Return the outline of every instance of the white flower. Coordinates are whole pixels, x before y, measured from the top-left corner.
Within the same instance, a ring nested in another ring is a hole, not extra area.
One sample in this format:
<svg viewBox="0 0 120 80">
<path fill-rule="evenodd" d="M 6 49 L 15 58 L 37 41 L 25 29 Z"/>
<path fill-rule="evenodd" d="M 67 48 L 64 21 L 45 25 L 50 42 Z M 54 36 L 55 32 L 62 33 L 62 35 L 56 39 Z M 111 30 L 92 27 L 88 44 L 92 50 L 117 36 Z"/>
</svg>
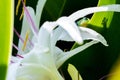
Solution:
<svg viewBox="0 0 120 80">
<path fill-rule="evenodd" d="M 24 5 L 25 13 L 25 15 L 23 21 L 22 32 L 21 36 L 25 38 L 25 34 L 26 30 L 30 28 L 29 26 L 31 26 L 31 30 L 33 33 L 30 37 L 31 40 L 34 45 L 33 48 L 29 48 L 30 44 L 27 45 L 26 48 L 28 50 L 26 54 L 23 50 L 22 54 L 23 58 L 19 59 L 18 62 L 12 64 L 11 63 L 9 67 L 7 80 L 64 80 L 57 70 L 65 61 L 74 55 L 80 52 L 90 46 L 99 42 L 100 42 L 104 45 L 107 46 L 107 43 L 105 39 L 100 34 L 95 31 L 91 29 L 82 27 L 78 27 L 75 22 L 77 19 L 81 18 L 86 15 L 90 14 L 94 12 L 105 11 L 120 11 L 119 9 L 120 5 L 107 5 L 109 6 L 96 7 L 88 8 L 81 10 L 78 11 L 67 17 L 62 17 L 57 20 L 58 21 L 52 22 L 48 22 L 48 21 L 43 24 L 40 29 L 38 33 L 37 30 L 36 25 L 38 28 L 39 24 L 38 14 L 36 12 L 36 16 L 34 13 L 33 9 L 29 7 L 26 8 Z M 73 41 L 77 42 L 77 43 L 82 45 L 80 46 L 67 52 L 62 51 L 61 49 L 54 45 L 56 45 L 57 40 Z M 89 42 L 84 44 L 84 40 L 93 40 Z M 24 43 L 19 42 L 19 43 L 19 48 L 23 46 L 20 45 Z M 40 4 L 40 0 L 39 0 L 38 5 Z M 39 10 L 36 11 L 38 12 Z M 20 50 L 19 53 L 21 52 Z"/>
</svg>

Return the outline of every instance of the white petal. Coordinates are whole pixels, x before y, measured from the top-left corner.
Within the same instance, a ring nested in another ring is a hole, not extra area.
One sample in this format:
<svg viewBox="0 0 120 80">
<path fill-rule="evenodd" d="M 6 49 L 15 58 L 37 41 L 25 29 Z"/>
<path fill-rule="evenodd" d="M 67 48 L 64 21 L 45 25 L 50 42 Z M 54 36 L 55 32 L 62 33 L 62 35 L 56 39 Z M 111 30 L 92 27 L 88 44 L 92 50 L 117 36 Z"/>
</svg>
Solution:
<svg viewBox="0 0 120 80">
<path fill-rule="evenodd" d="M 94 44 L 98 43 L 98 41 L 93 41 L 89 42 L 81 46 L 70 51 L 61 53 L 57 58 L 59 59 L 55 61 L 58 61 L 56 62 L 57 64 L 56 65 L 58 69 L 66 60 L 67 60 L 71 57 L 80 52 L 93 45 Z"/>
<path fill-rule="evenodd" d="M 12 56 L 11 55 L 11 59 L 10 60 L 15 63 L 19 62 L 20 60 L 20 58 Z"/>
<path fill-rule="evenodd" d="M 50 76 L 51 74 L 49 74 L 50 73 L 49 70 L 45 66 L 39 65 L 38 64 L 22 64 L 22 66 L 19 66 L 19 69 L 17 70 L 18 71 L 17 76 L 16 76 L 17 80 L 46 80 L 48 78 L 49 79 L 50 77 L 48 76 L 48 73 Z M 46 78 L 46 77 L 48 77 Z M 45 78 L 46 78 L 46 79 Z"/>
<path fill-rule="evenodd" d="M 62 53 L 64 52 L 60 49 L 61 48 L 56 47 L 56 44 L 58 40 L 72 41 L 74 41 L 64 29 L 59 26 L 60 27 L 55 28 L 51 34 L 50 42 L 51 40 L 50 44 L 51 43 L 50 47 L 51 45 L 50 49 L 51 51 L 49 52 L 53 53 L 53 55 L 56 61 L 58 57 L 56 56 L 58 56 Z"/>
<path fill-rule="evenodd" d="M 21 36 L 24 40 L 26 36 L 26 32 L 29 31 L 30 31 L 29 38 L 30 39 L 32 39 L 33 35 L 32 30 L 31 32 L 30 26 L 27 20 L 26 15 L 24 15 L 23 20 L 21 34 Z M 27 7 L 28 10 L 34 22 L 35 24 L 36 22 L 35 14 L 33 8 L 29 7 Z M 26 48 L 24 52 L 19 52 L 19 54 L 21 54 L 29 52 L 29 50 L 30 50 L 32 46 L 29 42 L 28 40 Z M 21 42 L 21 40 L 19 40 L 18 47 L 21 51 L 23 47 L 23 44 L 25 43 Z"/>
<path fill-rule="evenodd" d="M 11 64 L 10 64 L 8 68 L 7 77 L 7 79 L 5 80 L 16 80 L 16 76 L 18 67 L 20 64 L 20 62 L 17 63 Z"/>
<path fill-rule="evenodd" d="M 62 17 L 56 21 L 58 25 L 64 29 L 72 38 L 73 40 L 80 44 L 84 43 L 83 42 L 81 35 L 79 31 L 79 29 L 75 23 L 76 22 L 72 22 L 69 18 L 65 17 Z"/>
<path fill-rule="evenodd" d="M 53 57 L 48 48 L 43 48 L 45 47 L 39 46 L 38 44 L 36 45 L 35 46 L 31 52 L 25 55 L 23 60 L 21 61 L 22 65 L 21 69 L 19 69 L 19 75 L 17 75 L 21 78 L 26 79 L 28 78 L 28 80 L 32 79 L 39 80 L 41 79 L 40 76 L 45 74 L 46 76 L 52 80 L 63 80 L 63 79 L 59 73 L 58 72 L 56 67 L 54 58 Z M 41 77 L 44 78 L 46 77 Z"/>
<path fill-rule="evenodd" d="M 61 33 L 58 39 L 58 40 L 69 41 L 74 41 L 70 35 L 63 29 L 61 27 L 57 27 L 61 29 Z"/>
<path fill-rule="evenodd" d="M 63 40 L 65 38 L 61 38 L 61 35 L 64 36 L 64 31 L 67 35 L 67 33 L 64 29 L 59 26 L 59 27 L 56 28 L 52 31 L 50 39 L 51 46 L 50 44 L 51 48 L 50 46 L 51 53 L 55 53 L 54 55 L 56 55 L 56 48 L 56 44 L 58 40 Z M 65 37 L 66 37 L 66 36 L 65 35 Z M 68 40 L 68 39 L 67 38 L 67 40 Z M 57 50 L 58 50 L 58 49 L 57 48 Z"/>
<path fill-rule="evenodd" d="M 37 6 L 36 9 L 36 25 L 39 26 L 40 25 L 40 21 L 43 8 L 46 2 L 46 0 L 38 0 Z"/>
<path fill-rule="evenodd" d="M 47 68 L 47 67 L 40 64 L 33 64 L 35 63 L 31 64 L 27 63 L 29 64 L 24 64 L 21 66 L 20 67 L 18 70 L 18 72 L 16 78 L 17 76 L 17 80 L 63 80 L 63 79 L 59 73 L 58 72 L 56 68 Z"/>
<path fill-rule="evenodd" d="M 63 31 L 61 30 L 64 30 L 60 28 L 62 27 L 58 27 L 54 29 L 51 34 L 50 39 L 51 47 L 51 51 L 53 49 L 54 51 L 54 49 L 59 37 Z"/>
<path fill-rule="evenodd" d="M 50 67 L 55 66 L 55 63 L 54 58 L 52 54 L 52 52 L 51 54 L 49 48 L 45 47 L 47 48 L 41 46 L 38 44 L 34 46 L 36 47 L 33 48 L 33 50 L 31 50 L 28 54 L 24 55 L 24 58 L 21 62 L 25 64 L 27 63 L 34 64 L 32 63 L 36 64 L 40 64 L 46 66 L 48 68 L 52 68 Z"/>
<path fill-rule="evenodd" d="M 85 27 L 79 27 L 79 31 L 81 33 L 81 36 L 83 40 L 90 40 L 91 39 L 91 40 L 96 40 L 102 43 L 103 45 L 108 46 L 106 41 L 102 35 L 91 29 L 93 29 L 85 28 Z M 57 40 L 64 40 L 64 41 L 75 41 L 71 38 L 71 36 L 67 33 L 67 31 L 66 31 L 63 28 L 59 27 L 54 31 L 54 33 L 53 33 L 53 38 L 52 39 L 56 38 Z M 58 37 L 56 37 L 57 35 Z M 55 35 L 55 34 L 57 34 Z M 55 36 L 55 37 L 54 36 Z"/>
<path fill-rule="evenodd" d="M 58 58 L 57 56 L 60 56 L 61 52 L 62 54 L 63 52 L 60 48 L 56 47 L 54 49 L 54 56 L 55 64 L 57 64 L 56 61 Z"/>
<path fill-rule="evenodd" d="M 111 4 L 113 5 L 109 5 L 98 7 L 92 7 L 83 9 L 75 12 L 68 17 L 73 21 L 75 21 L 89 14 L 96 12 L 109 11 L 111 11 L 120 12 L 120 5 L 118 4 Z"/>
<path fill-rule="evenodd" d="M 91 29 L 83 27 L 79 27 L 80 29 L 81 35 L 83 39 L 83 40 L 87 40 L 92 39 L 90 40 L 95 40 L 102 43 L 103 45 L 108 46 L 107 42 L 102 35 Z"/>
<path fill-rule="evenodd" d="M 26 7 L 27 6 L 23 5 L 24 11 L 25 14 L 30 27 L 35 37 L 36 36 L 37 38 L 38 32 L 38 28 L 37 30 L 36 24 L 33 19 L 29 11 Z M 35 18 L 37 17 L 33 17 Z M 35 20 L 36 20 L 37 19 L 35 19 Z"/>
<path fill-rule="evenodd" d="M 54 22 L 46 22 L 41 26 L 38 36 L 38 44 L 41 46 L 46 47 L 50 47 L 50 36 L 52 32 L 52 30 L 58 25 Z"/>
</svg>

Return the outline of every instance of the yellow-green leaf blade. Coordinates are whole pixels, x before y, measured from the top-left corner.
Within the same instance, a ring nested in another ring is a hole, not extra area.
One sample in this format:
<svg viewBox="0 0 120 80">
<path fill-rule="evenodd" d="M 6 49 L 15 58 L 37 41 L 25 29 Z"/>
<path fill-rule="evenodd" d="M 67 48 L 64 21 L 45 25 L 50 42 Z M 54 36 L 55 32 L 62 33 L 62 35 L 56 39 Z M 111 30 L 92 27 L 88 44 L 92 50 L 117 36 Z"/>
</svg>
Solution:
<svg viewBox="0 0 120 80">
<path fill-rule="evenodd" d="M 107 27 L 105 28 L 109 27 L 110 24 L 112 20 L 114 13 L 115 12 L 98 12 L 100 13 L 95 13 L 92 17 L 89 24 L 98 28 L 100 28 Z M 99 6 L 106 5 L 115 4 L 116 2 L 116 0 L 99 0 L 98 5 Z M 104 21 L 105 21 L 106 18 L 106 21 L 104 25 L 103 22 Z"/>
<path fill-rule="evenodd" d="M 82 80 L 82 78 L 77 69 L 71 64 L 69 64 L 68 67 L 68 71 L 72 79 L 73 80 Z"/>
<path fill-rule="evenodd" d="M 110 74 L 110 77 L 109 75 L 107 80 L 120 80 L 120 58 L 119 58 L 115 65 L 113 67 L 111 71 L 108 75 Z"/>
<path fill-rule="evenodd" d="M 13 15 L 14 6 L 13 8 L 14 4 L 13 0 L 0 0 L 0 80 L 5 80 L 6 78 L 7 69 L 9 61 L 9 57 L 11 52 L 12 39 L 13 31 L 13 17 L 14 13 Z"/>
</svg>

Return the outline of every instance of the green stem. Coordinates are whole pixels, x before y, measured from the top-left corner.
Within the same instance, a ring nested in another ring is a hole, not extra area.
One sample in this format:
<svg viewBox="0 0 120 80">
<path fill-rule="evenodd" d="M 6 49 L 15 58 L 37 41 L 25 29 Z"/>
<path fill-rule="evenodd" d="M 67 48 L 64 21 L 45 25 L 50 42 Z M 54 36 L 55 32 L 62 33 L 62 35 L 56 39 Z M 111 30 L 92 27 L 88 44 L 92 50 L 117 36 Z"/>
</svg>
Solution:
<svg viewBox="0 0 120 80">
<path fill-rule="evenodd" d="M 13 8 L 14 4 L 14 1 L 12 0 L 0 0 L 0 80 L 6 80 L 7 66 L 8 68 L 9 58 L 11 53 L 12 47 L 13 30 L 13 19 L 14 19 L 13 17 L 14 13 L 13 15 L 14 11 L 13 13 L 14 9 L 14 6 Z"/>
</svg>

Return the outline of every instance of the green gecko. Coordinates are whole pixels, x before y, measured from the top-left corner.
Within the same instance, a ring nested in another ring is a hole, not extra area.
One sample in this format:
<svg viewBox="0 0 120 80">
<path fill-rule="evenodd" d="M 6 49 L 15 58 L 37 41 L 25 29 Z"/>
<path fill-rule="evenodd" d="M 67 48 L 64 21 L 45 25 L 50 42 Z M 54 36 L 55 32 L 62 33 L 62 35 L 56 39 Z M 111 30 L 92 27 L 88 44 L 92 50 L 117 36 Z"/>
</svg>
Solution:
<svg viewBox="0 0 120 80">
<path fill-rule="evenodd" d="M 77 20 L 77 25 L 80 26 L 86 27 L 88 23 L 90 20 L 89 18 L 85 17 L 83 18 L 78 21 Z"/>
</svg>

